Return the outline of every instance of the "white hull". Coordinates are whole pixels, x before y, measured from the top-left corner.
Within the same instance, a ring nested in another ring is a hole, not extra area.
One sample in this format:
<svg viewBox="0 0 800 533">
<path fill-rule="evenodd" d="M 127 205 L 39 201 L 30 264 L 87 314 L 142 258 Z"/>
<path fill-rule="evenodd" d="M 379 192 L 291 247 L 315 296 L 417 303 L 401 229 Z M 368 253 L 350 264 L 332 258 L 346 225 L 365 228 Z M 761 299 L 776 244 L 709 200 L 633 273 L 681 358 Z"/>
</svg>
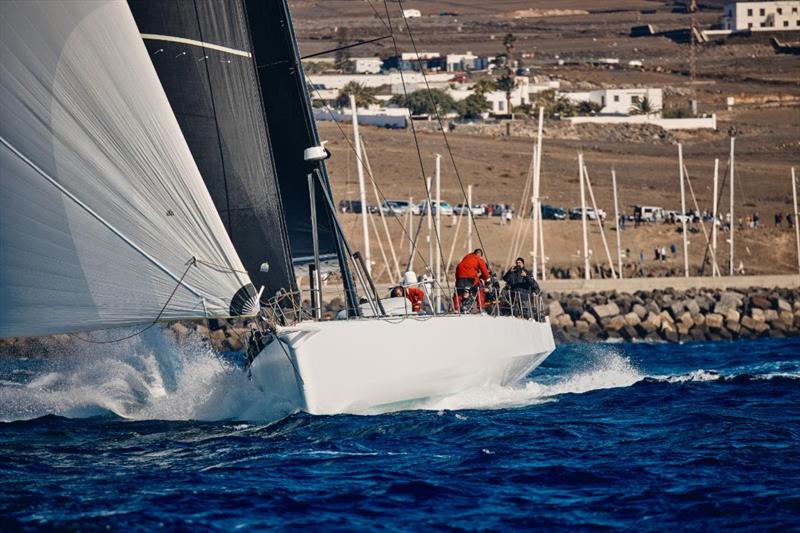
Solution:
<svg viewBox="0 0 800 533">
<path fill-rule="evenodd" d="M 550 324 L 516 318 L 479 315 L 449 315 L 317 322 L 303 322 L 291 327 L 281 328 L 278 333 L 279 341 L 272 341 L 254 361 L 251 370 L 254 382 L 299 410 L 314 414 L 365 413 L 410 408 L 422 400 L 446 396 L 472 388 L 490 385 L 510 385 L 519 381 L 540 364 L 555 348 Z"/>
</svg>

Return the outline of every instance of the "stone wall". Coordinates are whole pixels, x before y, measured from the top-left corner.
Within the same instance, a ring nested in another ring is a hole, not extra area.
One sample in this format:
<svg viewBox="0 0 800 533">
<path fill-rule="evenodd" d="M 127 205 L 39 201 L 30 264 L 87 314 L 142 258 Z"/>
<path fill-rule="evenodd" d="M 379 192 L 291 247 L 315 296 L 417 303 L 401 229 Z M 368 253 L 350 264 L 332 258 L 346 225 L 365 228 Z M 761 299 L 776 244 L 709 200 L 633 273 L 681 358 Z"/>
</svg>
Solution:
<svg viewBox="0 0 800 533">
<path fill-rule="evenodd" d="M 746 290 L 690 289 L 683 291 L 668 289 L 629 293 L 609 291 L 587 293 L 545 294 L 545 302 L 557 342 L 591 342 L 610 339 L 678 342 L 696 340 L 718 340 L 744 338 L 800 336 L 800 289 L 763 289 L 751 288 Z"/>
</svg>

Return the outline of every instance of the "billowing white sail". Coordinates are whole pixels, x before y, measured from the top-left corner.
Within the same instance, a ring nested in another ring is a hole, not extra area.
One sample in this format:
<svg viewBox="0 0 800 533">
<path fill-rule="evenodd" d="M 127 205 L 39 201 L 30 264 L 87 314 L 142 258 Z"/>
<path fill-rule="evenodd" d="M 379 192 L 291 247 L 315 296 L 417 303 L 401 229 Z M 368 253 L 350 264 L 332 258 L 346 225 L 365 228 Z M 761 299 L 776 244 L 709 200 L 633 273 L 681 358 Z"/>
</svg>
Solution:
<svg viewBox="0 0 800 533">
<path fill-rule="evenodd" d="M 38 335 L 150 323 L 160 314 L 162 320 L 254 314 L 258 299 L 221 222 L 165 96 L 126 1 L 1 0 L 0 5 L 0 337 Z"/>
</svg>

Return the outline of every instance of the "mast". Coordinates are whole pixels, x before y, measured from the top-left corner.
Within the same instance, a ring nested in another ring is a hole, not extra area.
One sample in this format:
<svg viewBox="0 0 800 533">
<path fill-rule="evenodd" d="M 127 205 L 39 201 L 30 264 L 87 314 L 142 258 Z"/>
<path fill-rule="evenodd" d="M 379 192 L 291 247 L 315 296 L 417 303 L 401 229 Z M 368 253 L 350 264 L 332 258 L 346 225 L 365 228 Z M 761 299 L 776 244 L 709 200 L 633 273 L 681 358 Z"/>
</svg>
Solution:
<svg viewBox="0 0 800 533">
<path fill-rule="evenodd" d="M 735 268 L 734 263 L 734 229 L 735 225 L 734 208 L 734 159 L 735 137 L 732 136 L 730 143 L 730 153 L 729 160 L 730 174 L 729 178 L 730 182 L 730 207 L 729 205 L 730 218 L 729 265 L 729 275 L 733 277 Z"/>
<path fill-rule="evenodd" d="M 793 223 L 795 231 L 798 266 L 798 271 L 800 274 L 800 226 L 798 223 L 798 208 L 796 176 L 794 166 L 791 170 L 793 201 Z"/>
<path fill-rule="evenodd" d="M 684 261 L 685 277 L 689 277 L 688 241 L 686 218 L 686 201 L 685 196 L 684 173 L 683 159 L 682 144 L 678 143 L 679 172 L 682 216 L 681 217 L 683 233 L 683 249 Z"/>
<path fill-rule="evenodd" d="M 428 233 L 427 237 L 428 245 L 428 259 L 427 263 L 429 268 L 433 259 L 433 240 L 432 236 L 433 228 L 432 199 L 431 201 L 432 183 L 432 179 L 429 175 L 426 180 L 427 222 L 427 227 Z"/>
<path fill-rule="evenodd" d="M 467 188 L 468 213 L 469 221 L 467 235 L 467 251 L 470 252 L 473 250 L 472 244 L 473 245 L 472 237 L 474 218 L 473 220 L 472 205 L 472 186 L 470 183 Z"/>
<path fill-rule="evenodd" d="M 581 213 L 582 223 L 583 249 L 584 267 L 585 271 L 584 278 L 588 280 L 591 278 L 589 267 L 590 269 L 588 254 L 588 232 L 586 210 L 586 203 L 584 179 L 584 175 L 585 169 L 583 163 L 583 154 L 579 152 L 578 157 L 581 204 L 582 215 Z"/>
<path fill-rule="evenodd" d="M 533 169 L 531 193 L 530 204 L 531 202 L 531 239 L 532 272 L 534 279 L 538 279 L 537 267 L 538 255 L 538 237 L 537 214 L 538 214 L 536 192 L 536 176 L 537 172 L 536 168 L 537 164 L 537 147 L 534 145 L 533 154 Z"/>
<path fill-rule="evenodd" d="M 719 168 L 719 159 L 715 158 L 714 166 L 713 185 L 713 198 L 712 213 L 713 217 L 712 228 L 712 258 L 714 262 L 714 265 L 712 269 L 712 277 L 716 277 L 720 274 L 718 269 L 717 260 L 717 230 L 718 202 L 718 190 Z"/>
<path fill-rule="evenodd" d="M 617 249 L 618 271 L 619 279 L 623 279 L 623 269 L 621 249 L 621 232 L 619 212 L 618 201 L 617 183 L 615 169 L 612 167 L 612 182 L 614 202 L 614 208 L 616 228 L 616 243 Z"/>
<path fill-rule="evenodd" d="M 368 208 L 367 206 L 363 162 L 359 132 L 357 110 L 355 96 L 351 93 L 350 100 L 352 115 L 352 119 L 357 170 L 361 208 L 362 233 L 364 245 L 364 256 L 367 272 L 371 274 L 371 265 L 370 244 L 368 226 Z"/>
<path fill-rule="evenodd" d="M 435 162 L 436 201 L 437 208 L 436 213 L 436 223 L 437 249 L 438 253 L 435 254 L 435 304 L 437 309 L 440 309 L 440 301 L 441 271 L 441 251 L 438 246 L 441 241 L 441 155 L 436 153 Z"/>
<path fill-rule="evenodd" d="M 600 215 L 599 211 L 588 174 L 588 169 L 584 166 L 584 172 L 586 183 L 586 185 L 593 208 L 595 212 L 597 222 L 600 233 L 601 239 L 612 274 L 612 278 L 617 278 L 616 271 L 604 231 L 604 223 Z"/>
<path fill-rule="evenodd" d="M 533 274 L 535 279 L 537 276 L 537 250 L 540 244 L 539 242 L 542 232 L 540 227 L 541 223 L 540 181 L 541 171 L 541 164 L 544 108 L 540 106 L 539 108 L 537 138 L 535 153 L 535 157 L 533 183 L 533 199 L 532 203 L 533 215 Z M 542 271 L 545 266 L 542 265 Z"/>
</svg>

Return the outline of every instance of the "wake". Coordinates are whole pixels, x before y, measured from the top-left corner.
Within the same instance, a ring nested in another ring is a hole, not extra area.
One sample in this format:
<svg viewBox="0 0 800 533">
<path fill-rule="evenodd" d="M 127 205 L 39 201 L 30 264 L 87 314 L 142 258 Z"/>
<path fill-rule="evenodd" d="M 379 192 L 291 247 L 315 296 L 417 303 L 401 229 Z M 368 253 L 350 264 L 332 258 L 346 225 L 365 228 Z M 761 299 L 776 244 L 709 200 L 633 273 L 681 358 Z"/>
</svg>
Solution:
<svg viewBox="0 0 800 533">
<path fill-rule="evenodd" d="M 294 406 L 283 404 L 279 399 L 249 380 L 242 370 L 220 356 L 196 336 L 180 341 L 168 341 L 158 329 L 124 342 L 110 345 L 83 345 L 72 351 L 34 362 L 31 380 L 14 379 L 21 361 L 0 357 L 0 422 L 32 419 L 52 414 L 72 418 L 80 418 L 112 414 L 130 420 L 193 420 L 208 421 L 231 420 L 274 422 L 294 413 Z M 560 348 L 569 351 L 559 362 L 567 366 L 555 369 L 544 367 L 537 370 L 527 382 L 515 387 L 490 386 L 468 390 L 451 396 L 417 402 L 403 408 L 428 410 L 499 409 L 521 407 L 555 401 L 564 394 L 582 394 L 598 390 L 630 387 L 643 381 L 669 384 L 782 379 L 800 381 L 800 369 L 777 367 L 736 368 L 724 374 L 714 370 L 697 369 L 683 374 L 649 375 L 638 368 L 625 354 L 622 345 L 595 344 L 575 348 Z M 382 412 L 359 413 L 374 415 Z"/>
</svg>

